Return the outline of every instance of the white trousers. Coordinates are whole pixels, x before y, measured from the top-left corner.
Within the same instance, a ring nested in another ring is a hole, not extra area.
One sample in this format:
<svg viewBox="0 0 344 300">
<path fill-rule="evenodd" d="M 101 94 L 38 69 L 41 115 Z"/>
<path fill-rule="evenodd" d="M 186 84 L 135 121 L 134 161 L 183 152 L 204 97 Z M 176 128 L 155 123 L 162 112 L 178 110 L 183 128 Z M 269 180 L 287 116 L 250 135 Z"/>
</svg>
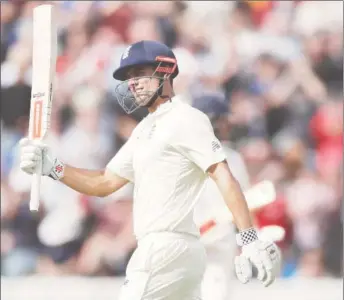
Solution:
<svg viewBox="0 0 344 300">
<path fill-rule="evenodd" d="M 162 232 L 160 233 L 151 233 L 138 242 L 138 246 L 131 258 L 127 268 L 125 281 L 121 289 L 119 300 L 200 300 L 200 288 L 205 268 L 206 260 L 206 254 L 204 246 L 197 237 L 174 233 Z"/>
<path fill-rule="evenodd" d="M 222 240 L 218 241 L 213 244 L 206 247 L 207 259 L 206 269 L 204 275 L 201 287 L 201 300 L 229 300 L 233 291 L 230 283 L 237 278 L 235 278 L 234 261 L 236 250 L 235 233 L 233 232 L 233 228 L 228 227 L 229 233 Z"/>
</svg>

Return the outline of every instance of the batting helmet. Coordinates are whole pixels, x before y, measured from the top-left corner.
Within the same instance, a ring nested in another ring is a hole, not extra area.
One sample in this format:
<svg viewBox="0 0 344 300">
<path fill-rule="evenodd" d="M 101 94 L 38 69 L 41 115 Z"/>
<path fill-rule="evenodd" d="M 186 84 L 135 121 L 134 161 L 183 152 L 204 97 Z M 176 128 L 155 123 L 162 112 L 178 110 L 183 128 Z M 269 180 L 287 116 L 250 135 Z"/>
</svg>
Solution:
<svg viewBox="0 0 344 300">
<path fill-rule="evenodd" d="M 144 40 L 133 44 L 128 47 L 124 52 L 121 58 L 120 65 L 113 73 L 114 78 L 121 81 L 126 80 L 126 71 L 131 67 L 143 65 L 151 65 L 158 66 L 162 63 L 170 64 L 170 67 L 161 67 L 161 69 L 155 71 L 159 72 L 171 74 L 171 78 L 175 78 L 179 72 L 177 64 L 176 58 L 172 50 L 164 44 L 159 42 L 155 41 Z"/>
<path fill-rule="evenodd" d="M 158 97 L 169 97 L 166 95 L 162 95 L 164 81 L 168 78 L 175 78 L 179 72 L 176 58 L 172 50 L 160 42 L 144 40 L 131 45 L 126 49 L 122 55 L 119 67 L 114 71 L 113 76 L 116 80 L 123 81 L 116 87 L 115 94 L 118 102 L 127 114 L 130 114 L 138 108 L 143 106 L 148 107 L 152 105 Z M 146 90 L 140 94 L 136 94 L 133 85 L 129 83 L 130 79 L 127 75 L 128 70 L 133 67 L 145 66 L 147 65 L 151 65 L 155 67 L 154 73 L 150 76 L 142 76 L 150 79 L 151 80 L 155 78 L 159 83 L 158 87 L 151 90 Z"/>
</svg>

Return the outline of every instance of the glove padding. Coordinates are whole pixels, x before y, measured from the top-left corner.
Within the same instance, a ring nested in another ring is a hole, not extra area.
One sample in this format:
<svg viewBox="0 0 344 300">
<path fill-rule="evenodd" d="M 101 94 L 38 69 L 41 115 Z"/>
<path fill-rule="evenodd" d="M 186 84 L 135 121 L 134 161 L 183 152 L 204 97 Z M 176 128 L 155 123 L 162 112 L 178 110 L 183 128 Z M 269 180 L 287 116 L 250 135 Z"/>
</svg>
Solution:
<svg viewBox="0 0 344 300">
<path fill-rule="evenodd" d="M 244 262 L 244 258 L 248 259 L 251 265 L 257 269 L 257 279 L 261 281 L 265 287 L 269 286 L 274 282 L 280 267 L 281 254 L 279 249 L 275 243 L 266 241 L 256 240 L 242 247 L 242 254 L 238 257 L 245 257 L 236 259 L 239 265 L 239 272 L 241 270 L 243 281 L 238 277 L 241 282 L 248 280 L 245 283 L 252 277 L 252 266 L 250 274 L 246 269 L 246 262 Z"/>
<path fill-rule="evenodd" d="M 42 162 L 42 175 L 51 177 L 58 180 L 58 179 L 62 178 L 64 169 L 64 164 L 55 157 L 51 152 L 48 146 L 40 141 L 35 140 L 31 140 L 27 138 L 23 138 L 19 143 L 20 149 L 20 166 L 21 170 L 30 175 L 34 174 L 39 163 Z"/>
<path fill-rule="evenodd" d="M 242 255 L 238 256 L 236 256 L 234 262 L 236 275 L 238 279 L 241 283 L 245 284 L 249 282 L 253 275 L 252 268 L 252 266 L 249 260 L 249 259 Z"/>
</svg>

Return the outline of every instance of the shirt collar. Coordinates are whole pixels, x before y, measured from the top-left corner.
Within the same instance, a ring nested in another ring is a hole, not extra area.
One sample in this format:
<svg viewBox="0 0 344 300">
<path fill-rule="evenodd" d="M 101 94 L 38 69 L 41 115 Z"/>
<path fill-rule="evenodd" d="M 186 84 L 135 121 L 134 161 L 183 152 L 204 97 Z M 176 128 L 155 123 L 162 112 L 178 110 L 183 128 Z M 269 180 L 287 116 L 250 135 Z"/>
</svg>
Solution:
<svg viewBox="0 0 344 300">
<path fill-rule="evenodd" d="M 147 117 L 151 118 L 152 117 L 156 117 L 161 115 L 167 112 L 173 108 L 176 104 L 179 101 L 173 97 L 169 100 L 165 102 L 158 106 L 156 110 L 154 112 L 150 113 L 149 113 Z"/>
</svg>

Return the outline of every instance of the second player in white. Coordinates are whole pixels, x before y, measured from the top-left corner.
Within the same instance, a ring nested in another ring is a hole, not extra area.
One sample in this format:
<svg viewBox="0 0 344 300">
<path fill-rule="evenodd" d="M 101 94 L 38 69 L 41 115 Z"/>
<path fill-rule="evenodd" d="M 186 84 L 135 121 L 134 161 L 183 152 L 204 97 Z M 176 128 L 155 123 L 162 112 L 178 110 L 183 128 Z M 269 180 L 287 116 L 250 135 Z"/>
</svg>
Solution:
<svg viewBox="0 0 344 300">
<path fill-rule="evenodd" d="M 231 283 L 234 272 L 234 262 L 236 254 L 235 227 L 233 223 L 229 221 L 228 222 L 214 227 L 210 229 L 211 238 L 206 238 L 209 233 L 205 232 L 201 239 L 206 244 L 207 258 L 207 263 L 201 287 L 202 296 L 202 300 L 228 300 L 233 290 Z M 250 186 L 250 182 L 249 177 L 245 163 L 240 154 L 231 148 L 228 142 L 229 133 L 228 114 L 228 104 L 222 94 L 213 92 L 207 92 L 193 99 L 193 107 L 197 108 L 208 116 L 212 124 L 215 134 L 220 141 L 222 145 L 223 150 L 226 155 L 226 160 L 234 177 L 238 182 L 243 190 L 247 190 Z M 226 208 L 225 203 L 221 194 L 214 181 L 209 178 L 206 182 L 205 187 L 202 192 L 200 198 L 195 207 L 195 219 L 196 223 L 201 225 L 204 220 L 210 220 L 214 218 Z M 248 274 L 251 274 L 250 265 L 248 265 Z M 243 263 L 248 263 L 245 259 Z"/>
</svg>

